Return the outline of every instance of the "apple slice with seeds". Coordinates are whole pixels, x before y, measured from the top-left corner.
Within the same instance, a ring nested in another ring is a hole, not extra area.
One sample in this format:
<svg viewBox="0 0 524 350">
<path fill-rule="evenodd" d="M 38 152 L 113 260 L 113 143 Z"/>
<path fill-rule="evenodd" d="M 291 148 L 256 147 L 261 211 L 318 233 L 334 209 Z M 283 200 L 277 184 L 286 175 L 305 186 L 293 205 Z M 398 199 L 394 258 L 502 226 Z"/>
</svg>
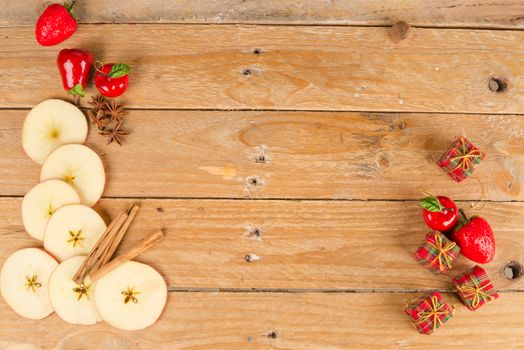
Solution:
<svg viewBox="0 0 524 350">
<path fill-rule="evenodd" d="M 22 142 L 24 150 L 31 159 L 37 163 L 42 164 L 49 154 L 61 145 L 75 143 L 83 143 L 87 137 L 88 129 L 88 125 L 85 117 L 81 110 L 72 104 L 58 99 L 48 99 L 35 106 L 28 114 L 24 122 L 22 133 Z"/>
<path fill-rule="evenodd" d="M 105 174 L 103 165 L 99 156 L 89 148 L 83 145 L 75 144 L 69 144 L 57 148 L 45 161 L 41 170 L 40 180 L 57 179 L 63 180 L 72 186 L 79 195 L 82 203 L 89 206 L 93 206 L 101 197 L 105 183 Z"/>
<path fill-rule="evenodd" d="M 114 327 L 125 330 L 136 330 L 143 329 L 152 325 L 159 318 L 166 303 L 167 297 L 167 289 L 165 281 L 157 271 L 148 265 L 132 261 L 128 261 L 108 273 L 97 281 L 97 287 L 95 291 L 95 301 L 97 309 L 103 320 Z"/>
<path fill-rule="evenodd" d="M 2 296 L 9 306 L 18 314 L 26 318 L 33 319 L 41 319 L 46 317 L 53 312 L 53 308 L 49 300 L 48 293 L 48 283 L 49 277 L 58 264 L 54 258 L 43 250 L 38 248 L 26 248 L 17 251 L 8 257 L 2 268 L 0 275 L 0 288 Z"/>
<path fill-rule="evenodd" d="M 61 261 L 76 255 L 83 255 L 88 254 L 94 245 L 107 228 L 103 219 L 92 208 L 79 204 L 70 204 L 62 207 L 56 211 L 49 220 L 44 233 L 44 245 L 45 249 Z"/>
<path fill-rule="evenodd" d="M 83 325 L 91 325 L 101 321 L 100 315 L 98 313 L 94 301 L 95 284 L 91 283 L 88 275 L 81 286 L 72 281 L 74 275 L 83 262 L 86 256 L 74 256 L 60 263 L 53 272 L 49 279 L 49 299 L 57 315 L 67 323 Z"/>
<path fill-rule="evenodd" d="M 74 189 L 69 185 L 63 181 L 59 180 L 47 180 L 36 185 L 25 195 L 22 204 L 22 219 L 26 232 L 34 238 L 39 240 L 43 240 L 45 228 L 49 219 L 56 210 L 61 207 L 68 204 L 80 204 L 80 198 Z"/>
</svg>

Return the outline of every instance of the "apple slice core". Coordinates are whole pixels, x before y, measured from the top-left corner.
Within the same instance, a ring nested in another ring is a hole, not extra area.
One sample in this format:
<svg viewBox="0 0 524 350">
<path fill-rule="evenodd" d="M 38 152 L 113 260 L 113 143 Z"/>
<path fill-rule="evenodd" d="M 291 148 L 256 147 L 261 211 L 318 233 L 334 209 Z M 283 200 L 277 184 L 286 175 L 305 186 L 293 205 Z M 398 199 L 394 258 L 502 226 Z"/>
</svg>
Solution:
<svg viewBox="0 0 524 350">
<path fill-rule="evenodd" d="M 125 330 L 136 330 L 143 329 L 150 326 L 155 323 L 160 316 L 167 300 L 167 288 L 164 280 L 158 272 L 148 265 L 132 261 L 128 261 L 106 275 L 97 281 L 97 287 L 95 291 L 95 301 L 97 309 L 103 320 L 114 327 Z"/>
<path fill-rule="evenodd" d="M 31 319 L 41 319 L 46 317 L 53 312 L 53 308 L 49 300 L 48 293 L 48 282 L 51 274 L 58 264 L 54 258 L 43 250 L 38 248 L 26 248 L 17 251 L 8 257 L 2 268 L 0 275 L 0 288 L 2 296 L 8 305 L 17 313 L 23 317 Z"/>
<path fill-rule="evenodd" d="M 74 143 L 83 143 L 87 137 L 88 125 L 85 117 L 81 110 L 71 103 L 56 99 L 48 99 L 35 106 L 28 114 L 24 122 L 22 133 L 22 142 L 24 150 L 31 159 L 37 163 L 42 164 L 49 154 L 62 145 Z"/>
<path fill-rule="evenodd" d="M 69 144 L 60 147 L 50 154 L 43 164 L 40 176 L 40 180 L 57 179 L 63 180 L 73 187 L 79 195 L 82 203 L 88 206 L 92 206 L 101 198 L 105 183 L 105 173 L 102 161 L 98 155 L 92 150 L 84 145 L 74 144 Z"/>
<path fill-rule="evenodd" d="M 92 284 L 88 276 L 82 285 L 78 285 L 72 280 L 74 275 L 87 256 L 75 256 L 64 261 L 54 270 L 49 279 L 49 299 L 57 315 L 67 323 L 85 325 L 91 325 L 101 321 L 94 302 L 94 294 L 96 284 Z"/>
<path fill-rule="evenodd" d="M 44 236 L 44 245 L 45 249 L 61 261 L 76 255 L 84 255 L 88 254 L 94 245 L 107 228 L 103 219 L 92 208 L 79 204 L 71 204 L 59 208 L 50 218 L 45 229 Z"/>
<path fill-rule="evenodd" d="M 66 183 L 60 180 L 47 180 L 36 185 L 25 195 L 22 204 L 22 219 L 26 232 L 34 238 L 42 241 L 44 236 L 44 231 L 49 219 L 57 209 L 65 205 L 72 204 L 76 204 L 80 203 L 80 198 L 74 189 Z"/>
</svg>

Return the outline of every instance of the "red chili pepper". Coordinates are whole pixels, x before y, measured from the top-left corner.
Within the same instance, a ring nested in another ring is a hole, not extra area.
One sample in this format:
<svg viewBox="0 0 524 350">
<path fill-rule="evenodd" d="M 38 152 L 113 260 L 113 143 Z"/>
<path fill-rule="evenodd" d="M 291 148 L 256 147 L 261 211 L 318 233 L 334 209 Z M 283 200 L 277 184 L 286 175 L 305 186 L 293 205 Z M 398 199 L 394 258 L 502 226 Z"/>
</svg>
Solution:
<svg viewBox="0 0 524 350">
<path fill-rule="evenodd" d="M 61 75 L 63 86 L 66 91 L 72 95 L 84 97 L 85 93 L 86 84 L 94 62 L 93 54 L 92 53 L 76 49 L 64 49 L 59 52 L 57 60 L 58 69 Z"/>
</svg>

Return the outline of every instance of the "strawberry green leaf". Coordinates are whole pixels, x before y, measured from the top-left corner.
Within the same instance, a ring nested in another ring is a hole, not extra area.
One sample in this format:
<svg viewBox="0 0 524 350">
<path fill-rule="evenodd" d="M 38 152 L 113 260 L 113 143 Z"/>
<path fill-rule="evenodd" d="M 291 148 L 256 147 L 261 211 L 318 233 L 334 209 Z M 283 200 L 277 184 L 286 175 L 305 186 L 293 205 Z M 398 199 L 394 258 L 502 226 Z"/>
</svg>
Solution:
<svg viewBox="0 0 524 350">
<path fill-rule="evenodd" d="M 430 212 L 440 212 L 444 209 L 442 205 L 436 196 L 429 196 L 420 200 L 420 206 Z"/>
<path fill-rule="evenodd" d="M 131 71 L 131 67 L 129 65 L 121 63 L 119 63 L 113 65 L 108 75 L 112 78 L 116 78 L 121 77 L 127 75 Z"/>
<path fill-rule="evenodd" d="M 81 83 L 78 83 L 72 88 L 68 91 L 68 93 L 73 95 L 76 96 L 84 97 L 85 95 L 85 93 Z"/>
<path fill-rule="evenodd" d="M 63 5 L 69 13 L 73 19 L 77 20 L 76 15 L 75 17 L 75 12 L 73 6 L 74 8 L 75 1 L 70 2 L 72 3 L 65 2 Z"/>
</svg>

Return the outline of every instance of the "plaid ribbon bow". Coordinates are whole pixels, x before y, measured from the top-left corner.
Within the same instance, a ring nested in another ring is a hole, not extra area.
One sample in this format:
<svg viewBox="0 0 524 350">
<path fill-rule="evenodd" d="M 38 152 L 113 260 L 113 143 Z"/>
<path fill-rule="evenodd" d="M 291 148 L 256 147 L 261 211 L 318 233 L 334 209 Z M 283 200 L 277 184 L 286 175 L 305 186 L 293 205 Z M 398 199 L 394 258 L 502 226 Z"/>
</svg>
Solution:
<svg viewBox="0 0 524 350">
<path fill-rule="evenodd" d="M 451 167 L 448 169 L 448 173 L 454 172 L 459 169 L 464 173 L 470 173 L 470 170 L 480 163 L 483 157 L 483 155 L 478 148 L 477 148 L 469 141 L 465 137 L 461 136 L 459 140 L 455 146 L 449 152 L 456 155 L 449 159 Z"/>
<path fill-rule="evenodd" d="M 427 243 L 428 245 L 437 251 L 437 253 L 435 257 L 431 263 L 433 265 L 438 259 L 439 265 L 439 270 L 443 273 L 446 269 L 443 259 L 446 261 L 447 266 L 451 267 L 451 261 L 454 256 L 452 253 L 456 247 L 456 243 L 448 240 L 444 246 L 443 244 L 442 235 L 436 234 L 434 237 L 435 243 L 428 240 Z"/>
<path fill-rule="evenodd" d="M 463 292 L 464 296 L 469 300 L 471 298 L 471 305 L 474 309 L 478 307 L 481 299 L 486 302 L 493 299 L 494 297 L 486 292 L 491 289 L 491 283 L 486 284 L 482 286 L 480 286 L 475 277 L 471 279 L 472 283 L 473 281 L 474 286 L 467 285 L 461 286 L 457 286 L 457 290 L 458 289 Z"/>
</svg>

